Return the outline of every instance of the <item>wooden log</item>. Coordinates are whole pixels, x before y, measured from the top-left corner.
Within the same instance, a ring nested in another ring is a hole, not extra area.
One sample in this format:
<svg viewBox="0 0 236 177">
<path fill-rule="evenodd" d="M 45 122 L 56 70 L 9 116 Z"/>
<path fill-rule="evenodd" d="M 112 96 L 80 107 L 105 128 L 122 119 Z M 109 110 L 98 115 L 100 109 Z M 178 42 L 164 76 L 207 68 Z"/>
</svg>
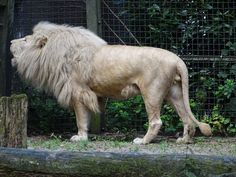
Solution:
<svg viewBox="0 0 236 177">
<path fill-rule="evenodd" d="M 171 155 L 145 154 L 135 153 L 123 154 L 99 152 L 86 152 L 45 151 L 21 149 L 7 148 L 0 148 L 0 176 L 7 174 L 7 177 L 15 176 L 37 176 L 37 174 L 41 174 L 41 176 L 54 177 L 63 177 L 65 176 L 70 177 L 74 176 L 83 177 L 89 176 L 90 177 L 100 176 L 107 177 L 129 177 L 146 176 L 150 177 L 155 176 L 205 176 L 236 175 L 236 157 L 217 157 L 194 155 L 183 155 L 169 154 Z"/>
<path fill-rule="evenodd" d="M 7 147 L 27 148 L 27 110 L 28 105 L 27 96 L 24 94 L 20 95 L 13 95 L 10 97 L 1 97 L 0 100 L 0 146 Z"/>
</svg>

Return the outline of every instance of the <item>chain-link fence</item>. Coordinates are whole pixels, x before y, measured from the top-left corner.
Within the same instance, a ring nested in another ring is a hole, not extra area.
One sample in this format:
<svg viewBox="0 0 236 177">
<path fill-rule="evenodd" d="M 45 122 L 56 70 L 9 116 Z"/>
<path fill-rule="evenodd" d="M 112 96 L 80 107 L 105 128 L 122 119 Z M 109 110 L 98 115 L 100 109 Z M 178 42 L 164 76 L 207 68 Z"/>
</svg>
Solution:
<svg viewBox="0 0 236 177">
<path fill-rule="evenodd" d="M 228 117 L 227 121 L 236 121 L 236 95 L 235 97 L 236 55 L 236 2 L 231 0 L 223 1 L 197 1 L 193 0 L 189 1 L 179 0 L 168 1 L 146 0 L 135 1 L 131 0 L 101 0 L 101 15 L 102 37 L 110 44 L 118 44 L 159 47 L 170 50 L 179 55 L 184 59 L 189 69 L 190 83 L 191 106 L 197 118 L 201 119 L 204 116 L 207 122 L 211 121 L 216 124 Z M 80 0 L 16 0 L 15 9 L 15 19 L 13 33 L 13 38 L 18 38 L 30 33 L 33 26 L 40 21 L 49 21 L 59 23 L 65 23 L 73 25 L 81 25 L 86 27 L 86 10 L 86 1 Z M 144 106 L 139 97 L 124 103 L 109 100 L 106 113 L 108 129 L 112 126 L 129 130 L 134 129 L 141 131 L 145 129 L 145 123 L 147 119 Z M 52 117 L 43 127 L 49 126 L 50 131 L 61 130 L 70 127 L 71 122 L 66 117 L 74 117 L 70 113 L 62 114 L 61 109 L 51 110 L 55 106 L 53 102 L 43 95 L 45 102 L 37 102 L 38 93 L 30 94 L 34 99 L 33 106 L 42 108 L 42 104 L 46 105 L 40 113 L 47 112 L 43 117 Z M 178 119 L 168 105 L 163 108 L 165 114 L 162 118 L 168 122 L 172 118 L 174 124 L 178 125 Z M 19 87 L 18 82 L 12 85 L 16 91 Z M 36 120 L 31 123 L 36 125 L 38 120 Z M 32 93 L 32 89 L 28 89 L 28 93 Z M 37 110 L 33 115 L 37 115 Z"/>
<path fill-rule="evenodd" d="M 145 45 L 159 47 L 171 50 L 180 55 L 215 56 L 213 57 L 230 56 L 235 56 L 235 51 L 229 48 L 233 46 L 236 37 L 235 30 L 235 14 L 236 2 L 232 1 L 184 1 L 180 0 L 176 1 L 170 1 L 142 0 L 138 1 L 120 0 L 104 0 L 102 3 L 103 35 L 107 40 L 107 41 L 114 44 L 119 43 L 138 45 Z"/>
</svg>

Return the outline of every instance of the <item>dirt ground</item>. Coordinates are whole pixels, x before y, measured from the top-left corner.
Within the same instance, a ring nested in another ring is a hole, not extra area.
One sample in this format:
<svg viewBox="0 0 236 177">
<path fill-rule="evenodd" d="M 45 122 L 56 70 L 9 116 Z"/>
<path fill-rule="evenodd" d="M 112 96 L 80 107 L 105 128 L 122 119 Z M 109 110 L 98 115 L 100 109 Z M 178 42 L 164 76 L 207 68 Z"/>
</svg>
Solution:
<svg viewBox="0 0 236 177">
<path fill-rule="evenodd" d="M 73 151 L 88 152 L 109 152 L 124 153 L 135 152 L 151 154 L 189 154 L 208 155 L 223 156 L 236 157 L 236 137 L 194 137 L 194 143 L 190 144 L 176 144 L 176 138 L 170 137 L 157 137 L 153 143 L 146 145 L 137 145 L 132 143 L 132 140 L 122 140 L 122 138 L 116 138 L 108 136 L 91 136 L 88 141 L 84 141 L 76 143 L 69 142 L 69 139 L 65 139 L 58 136 L 53 135 L 48 137 L 44 136 L 30 137 L 28 139 L 28 149 L 57 150 Z"/>
</svg>

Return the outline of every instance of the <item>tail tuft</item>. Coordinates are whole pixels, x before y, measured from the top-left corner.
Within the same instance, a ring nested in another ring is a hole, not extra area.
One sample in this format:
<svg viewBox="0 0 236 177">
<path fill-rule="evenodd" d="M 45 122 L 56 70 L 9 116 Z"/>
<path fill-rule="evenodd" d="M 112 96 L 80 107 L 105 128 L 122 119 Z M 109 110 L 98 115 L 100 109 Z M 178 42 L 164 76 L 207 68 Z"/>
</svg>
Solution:
<svg viewBox="0 0 236 177">
<path fill-rule="evenodd" d="M 211 126 L 210 128 L 209 124 L 204 123 L 200 122 L 199 123 L 198 125 L 200 130 L 203 135 L 207 136 L 211 136 L 212 135 Z"/>
</svg>

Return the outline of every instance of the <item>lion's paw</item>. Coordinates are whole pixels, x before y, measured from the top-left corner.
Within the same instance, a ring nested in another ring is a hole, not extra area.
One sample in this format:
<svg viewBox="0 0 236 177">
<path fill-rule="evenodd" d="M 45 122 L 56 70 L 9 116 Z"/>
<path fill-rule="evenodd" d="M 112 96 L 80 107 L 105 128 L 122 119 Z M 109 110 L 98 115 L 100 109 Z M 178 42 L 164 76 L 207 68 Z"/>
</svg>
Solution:
<svg viewBox="0 0 236 177">
<path fill-rule="evenodd" d="M 84 135 L 83 136 L 81 135 L 75 135 L 71 137 L 70 141 L 73 142 L 86 141 L 88 140 L 88 137 Z"/>
<path fill-rule="evenodd" d="M 190 144 L 194 142 L 189 138 L 183 138 L 185 137 L 181 138 L 181 137 L 177 139 L 176 143 L 181 144 Z"/>
<path fill-rule="evenodd" d="M 139 144 L 137 145 L 143 144 L 143 138 L 135 138 L 133 141 L 134 144 Z"/>
</svg>

